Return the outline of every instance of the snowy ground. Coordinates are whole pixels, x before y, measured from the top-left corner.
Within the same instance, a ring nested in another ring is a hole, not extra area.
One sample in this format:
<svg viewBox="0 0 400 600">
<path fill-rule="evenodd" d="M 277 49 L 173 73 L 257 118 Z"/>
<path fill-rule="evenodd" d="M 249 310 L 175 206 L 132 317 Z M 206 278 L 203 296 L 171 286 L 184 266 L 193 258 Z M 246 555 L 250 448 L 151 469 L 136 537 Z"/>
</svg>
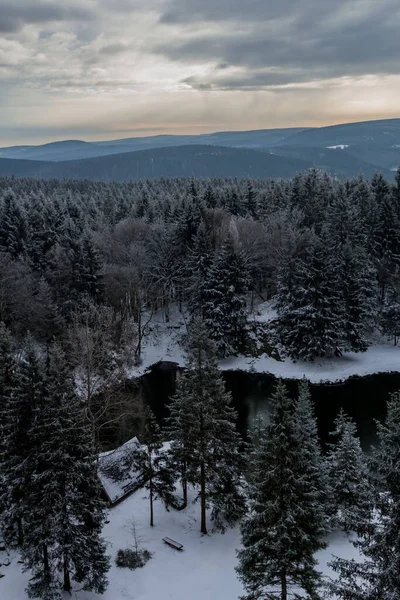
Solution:
<svg viewBox="0 0 400 600">
<path fill-rule="evenodd" d="M 71 597 L 75 600 L 173 600 L 234 600 L 244 592 L 235 574 L 236 549 L 240 547 L 240 539 L 238 527 L 223 534 L 211 534 L 203 537 L 199 532 L 199 505 L 190 504 L 186 510 L 166 512 L 161 503 L 155 502 L 155 528 L 148 526 L 148 499 L 144 490 L 138 490 L 135 494 L 109 512 L 110 523 L 105 526 L 104 533 L 112 560 L 112 566 L 109 575 L 109 587 L 103 596 L 81 591 L 76 586 Z M 0 568 L 5 577 L 0 580 L 0 599 L 5 600 L 26 600 L 25 588 L 29 577 L 29 573 L 22 573 L 17 555 L 11 555 L 11 565 Z M 141 545 L 155 554 L 142 570 L 118 569 L 113 562 L 118 549 L 133 546 L 132 518 L 134 518 Z M 333 554 L 349 557 L 357 556 L 356 552 L 344 534 L 335 534 L 330 539 L 329 548 L 319 553 L 320 567 L 323 572 L 331 574 L 326 565 Z M 184 552 L 178 552 L 162 542 L 165 535 L 183 544 Z M 5 553 L 0 553 L 0 563 L 6 559 Z M 65 600 L 71 596 L 66 595 Z"/>
<path fill-rule="evenodd" d="M 313 383 L 343 381 L 353 376 L 362 376 L 386 372 L 400 372 L 400 347 L 388 343 L 371 346 L 365 353 L 347 353 L 340 357 L 329 359 L 323 359 L 313 362 L 294 361 L 290 359 L 279 361 L 265 355 L 257 358 L 241 357 L 235 357 L 221 361 L 221 369 L 226 370 L 241 370 L 259 373 L 268 373 L 287 379 L 300 379 L 304 377 Z"/>
<path fill-rule="evenodd" d="M 364 353 L 347 353 L 343 356 L 331 359 L 322 359 L 311 363 L 287 359 L 280 361 L 264 354 L 256 358 L 242 356 L 234 357 L 221 361 L 220 365 L 223 370 L 242 370 L 257 373 L 267 373 L 280 377 L 290 379 L 300 379 L 305 376 L 312 383 L 342 381 L 353 376 L 361 376 L 387 372 L 400 372 L 400 346 L 395 346 L 390 342 L 377 338 L 377 342 Z M 184 318 L 176 311 L 171 313 L 171 320 L 169 324 L 163 323 L 161 315 L 157 316 L 152 324 L 152 331 L 145 339 L 143 346 L 142 364 L 129 370 L 129 376 L 140 376 L 152 365 L 160 361 L 172 361 L 184 367 L 184 353 L 180 341 L 186 330 Z M 253 317 L 256 321 L 266 323 L 277 316 L 270 303 L 266 302 L 258 307 L 256 313 Z"/>
</svg>

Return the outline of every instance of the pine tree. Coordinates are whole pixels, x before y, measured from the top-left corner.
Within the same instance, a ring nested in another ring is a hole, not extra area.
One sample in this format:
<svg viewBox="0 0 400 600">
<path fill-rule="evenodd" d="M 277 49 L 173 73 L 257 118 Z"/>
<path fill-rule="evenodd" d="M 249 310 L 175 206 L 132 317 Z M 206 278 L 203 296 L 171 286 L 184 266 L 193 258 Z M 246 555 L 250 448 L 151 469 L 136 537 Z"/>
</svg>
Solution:
<svg viewBox="0 0 400 600">
<path fill-rule="evenodd" d="M 372 259 L 376 259 L 377 255 L 377 248 L 378 240 L 377 238 L 379 226 L 379 207 L 370 185 L 361 175 L 351 193 L 351 200 L 358 208 L 361 218 L 361 231 L 365 237 L 365 244 L 368 256 Z"/>
<path fill-rule="evenodd" d="M 188 262 L 189 278 L 190 282 L 189 287 L 189 294 L 188 303 L 191 314 L 204 317 L 204 308 L 208 298 L 207 291 L 207 281 L 213 261 L 213 251 L 209 232 L 204 222 L 199 228 L 193 243 L 193 248 L 190 253 Z"/>
<path fill-rule="evenodd" d="M 179 217 L 177 229 L 178 246 L 186 248 L 187 247 L 191 248 L 197 232 L 202 220 L 202 207 L 197 199 L 196 203 L 191 199 L 182 209 Z"/>
<path fill-rule="evenodd" d="M 330 592 L 342 600 L 398 600 L 400 587 L 400 544 L 399 525 L 400 503 L 400 395 L 398 392 L 392 395 L 387 407 L 387 416 L 384 424 L 378 424 L 378 432 L 379 444 L 372 454 L 372 472 L 374 484 L 375 517 L 362 532 L 361 537 L 354 545 L 359 549 L 363 560 L 359 562 L 338 558 L 333 561 L 332 566 L 339 576 L 330 586 Z"/>
<path fill-rule="evenodd" d="M 0 215 L 0 252 L 7 252 L 11 254 L 13 258 L 17 258 L 24 254 L 26 249 L 27 233 L 27 228 L 26 219 L 23 211 L 17 202 L 15 195 L 10 189 L 5 195 L 3 199 Z"/>
<path fill-rule="evenodd" d="M 326 218 L 326 209 L 328 201 L 331 195 L 331 183 L 329 179 L 323 179 L 320 172 L 315 167 L 307 171 L 303 177 L 303 195 L 301 208 L 304 214 L 304 226 L 313 227 L 315 231 L 319 232 Z"/>
<path fill-rule="evenodd" d="M 387 286 L 400 263 L 400 223 L 397 211 L 397 207 L 389 186 L 381 175 L 377 175 L 372 179 L 371 184 L 379 210 L 379 218 L 377 232 L 377 265 L 378 279 L 380 290 L 380 300 L 383 302 L 385 298 Z"/>
<path fill-rule="evenodd" d="M 253 185 L 251 181 L 248 181 L 247 184 L 246 207 L 248 215 L 254 219 L 257 217 L 257 195 L 254 189 Z"/>
<path fill-rule="evenodd" d="M 203 202 L 206 207 L 212 209 L 216 208 L 217 204 L 217 200 L 212 186 L 209 183 L 204 193 Z"/>
<path fill-rule="evenodd" d="M 233 523 L 244 512 L 244 499 L 240 489 L 240 476 L 244 468 L 244 458 L 240 448 L 240 437 L 235 428 L 236 414 L 230 405 L 231 397 L 225 390 L 224 382 L 218 370 L 215 345 L 209 337 L 203 323 L 196 319 L 188 335 L 186 369 L 178 379 L 177 392 L 170 405 L 169 433 L 172 440 L 171 449 L 171 459 L 181 470 L 181 476 L 185 487 L 187 482 L 199 487 L 198 499 L 201 505 L 201 533 L 207 534 L 207 507 L 211 505 L 214 529 L 221 530 Z"/>
<path fill-rule="evenodd" d="M 13 415 L 10 408 L 15 398 L 16 388 L 16 361 L 14 355 L 14 350 L 10 333 L 3 323 L 0 323 L 0 527 L 7 543 L 15 543 L 14 527 L 15 523 L 13 518 L 9 516 L 12 506 L 10 499 L 12 492 L 10 485 L 10 481 L 12 478 L 12 463 L 13 459 L 12 455 L 13 447 L 9 447 L 9 440 L 13 438 L 14 431 L 13 424 Z M 19 542 L 22 537 L 22 533 Z"/>
<path fill-rule="evenodd" d="M 31 331 L 36 334 L 39 339 L 48 342 L 52 341 L 56 337 L 61 334 L 63 325 L 63 320 L 59 314 L 58 309 L 53 299 L 52 289 L 44 278 L 42 277 L 37 284 L 36 293 L 34 297 L 34 302 L 32 307 L 31 320 Z"/>
<path fill-rule="evenodd" d="M 313 360 L 318 357 L 340 355 L 346 347 L 345 330 L 345 309 L 335 257 L 326 239 L 314 237 L 309 243 L 304 256 L 298 258 L 295 264 L 284 264 L 279 275 L 276 303 L 278 313 L 277 332 L 283 344 L 291 357 L 306 360 Z"/>
<path fill-rule="evenodd" d="M 304 491 L 303 506 L 307 506 L 315 527 L 315 531 L 324 534 L 328 528 L 327 518 L 328 514 L 328 499 L 330 491 L 329 480 L 327 475 L 319 441 L 317 420 L 315 415 L 308 382 L 304 379 L 299 385 L 297 398 L 294 404 L 293 416 L 299 463 L 299 481 L 303 481 Z M 307 490 L 312 490 L 311 495 Z"/>
<path fill-rule="evenodd" d="M 203 318 L 212 338 L 216 344 L 219 357 L 223 358 L 233 354 L 237 354 L 243 346 L 246 321 L 246 308 L 245 294 L 248 287 L 247 274 L 244 256 L 242 251 L 234 246 L 232 240 L 228 240 L 216 255 L 209 270 L 204 290 L 205 302 L 203 306 Z"/>
<path fill-rule="evenodd" d="M 89 236 L 85 236 L 82 243 L 81 258 L 81 278 L 83 290 L 81 290 L 96 301 L 102 301 L 104 293 L 103 271 L 103 267 L 99 251 L 97 249 Z"/>
<path fill-rule="evenodd" d="M 347 532 L 360 530 L 369 519 L 371 510 L 370 499 L 371 493 L 368 476 L 368 470 L 366 462 L 357 434 L 354 422 L 341 409 L 334 423 L 335 428 L 331 435 L 337 438 L 336 444 L 332 444 L 326 460 L 327 470 L 330 482 L 331 498 L 332 526 L 343 530 Z"/>
<path fill-rule="evenodd" d="M 317 562 L 313 554 L 325 546 L 324 508 L 321 504 L 321 491 L 315 480 L 315 474 L 306 462 L 316 452 L 310 445 L 303 451 L 303 435 L 299 436 L 299 418 L 307 415 L 307 429 L 314 429 L 304 390 L 297 406 L 295 419 L 293 413 L 294 407 L 283 384 L 279 382 L 271 400 L 271 409 L 268 425 L 259 417 L 253 432 L 255 443 L 251 461 L 252 467 L 249 474 L 249 490 L 250 512 L 241 527 L 243 549 L 238 552 L 239 565 L 236 569 L 247 593 L 243 598 L 247 600 L 262 598 L 270 600 L 286 600 L 295 593 L 294 597 L 315 600 L 320 598 L 321 575 L 316 569 Z"/>
<path fill-rule="evenodd" d="M 135 468 L 144 482 L 144 486 L 149 492 L 150 514 L 150 526 L 154 527 L 154 500 L 160 498 L 164 503 L 167 509 L 170 506 L 174 489 L 174 474 L 168 463 L 167 454 L 163 449 L 163 442 L 161 432 L 154 415 L 150 409 L 147 409 L 146 416 L 146 423 L 143 437 L 141 441 L 144 448 L 136 453 L 134 461 Z"/>
<path fill-rule="evenodd" d="M 228 191 L 228 195 L 226 200 L 226 204 L 227 208 L 232 215 L 234 216 L 238 216 L 242 214 L 242 207 L 240 198 L 235 189 L 232 189 Z"/>
<path fill-rule="evenodd" d="M 400 223 L 400 167 L 399 167 L 396 172 L 395 181 L 392 192 L 393 193 L 394 203 L 396 208 L 397 216 Z"/>
<path fill-rule="evenodd" d="M 372 329 L 376 316 L 376 296 L 375 273 L 365 250 L 362 246 L 354 248 L 348 242 L 343 248 L 341 254 L 341 276 L 345 316 L 345 323 L 344 332 L 348 350 L 356 352 L 365 351 L 371 343 L 368 335 Z"/>
<path fill-rule="evenodd" d="M 55 208 L 41 193 L 28 204 L 27 210 L 28 232 L 27 251 L 30 262 L 34 269 L 39 271 L 44 272 L 46 268 L 46 255 L 56 243 L 58 235 L 56 227 L 60 225 L 57 221 L 57 217 Z"/>
<path fill-rule="evenodd" d="M 383 333 L 392 337 L 395 347 L 400 337 L 400 283 L 399 270 L 397 270 L 387 288 L 384 302 L 382 307 L 380 323 Z"/>
<path fill-rule="evenodd" d="M 35 351 L 32 338 L 28 338 L 25 343 L 25 348 L 21 359 L 15 370 L 13 392 L 8 396 L 3 417 L 2 440 L 5 451 L 2 457 L 1 468 L 4 486 L 0 503 L 3 507 L 1 518 L 1 526 L 5 539 L 11 544 L 15 543 L 22 546 L 24 540 L 23 535 L 24 503 L 30 485 L 29 470 L 29 462 L 31 458 L 32 445 L 29 435 L 35 408 L 39 402 L 42 391 L 43 371 L 41 363 Z"/>
<path fill-rule="evenodd" d="M 73 378 L 60 348 L 54 343 L 50 350 L 43 394 L 38 406 L 30 434 L 35 448 L 31 465 L 31 484 L 28 495 L 25 500 L 27 519 L 24 532 L 25 537 L 22 555 L 26 569 L 31 569 L 32 575 L 27 590 L 29 597 L 47 598 L 52 600 L 60 597 L 61 590 L 70 591 L 72 579 L 83 584 L 84 589 L 103 593 L 107 584 L 105 576 L 110 564 L 105 554 L 105 545 L 100 535 L 104 519 L 103 503 L 100 498 L 100 492 L 90 431 L 82 404 L 75 394 Z"/>
<path fill-rule="evenodd" d="M 363 231 L 363 224 L 358 206 L 350 202 L 345 186 L 341 185 L 332 197 L 327 213 L 327 221 L 326 230 L 328 238 L 327 240 L 330 250 L 333 254 L 336 267 L 338 285 L 343 298 L 344 307 L 344 335 L 346 349 L 357 352 L 366 350 L 369 344 L 367 334 L 373 323 L 373 318 L 376 313 L 375 301 L 376 293 L 374 282 L 374 273 L 366 249 L 366 237 Z"/>
</svg>

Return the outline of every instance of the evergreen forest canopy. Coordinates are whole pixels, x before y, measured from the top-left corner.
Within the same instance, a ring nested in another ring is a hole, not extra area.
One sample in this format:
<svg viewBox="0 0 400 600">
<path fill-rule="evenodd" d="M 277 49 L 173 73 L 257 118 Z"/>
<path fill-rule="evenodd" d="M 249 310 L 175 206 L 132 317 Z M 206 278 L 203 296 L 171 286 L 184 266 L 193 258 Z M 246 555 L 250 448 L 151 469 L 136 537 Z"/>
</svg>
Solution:
<svg viewBox="0 0 400 600">
<path fill-rule="evenodd" d="M 98 330 L 106 330 L 111 344 L 120 349 L 135 324 L 135 358 L 139 362 L 143 337 L 154 312 L 162 310 L 167 321 L 173 303 L 189 317 L 202 316 L 221 357 L 242 352 L 253 353 L 251 325 L 245 317 L 256 301 L 272 299 L 278 312 L 272 331 L 268 331 L 268 348 L 277 347 L 292 357 L 310 360 L 319 357 L 337 355 L 349 350 L 362 351 L 369 347 L 372 331 L 378 327 L 396 343 L 400 330 L 400 170 L 393 185 L 377 173 L 370 182 L 360 178 L 340 182 L 313 168 L 289 181 L 190 180 L 164 180 L 117 184 L 81 181 L 0 178 L 0 319 L 18 339 L 27 331 L 42 344 L 55 338 L 65 345 L 83 322 Z"/>
<path fill-rule="evenodd" d="M 122 438 L 143 407 L 130 396 L 128 402 L 120 390 L 129 360 L 140 362 L 142 343 L 156 311 L 172 322 L 172 308 L 181 310 L 187 320 L 186 369 L 178 381 L 164 432 L 148 409 L 140 449 L 133 460 L 149 496 L 150 526 L 157 526 L 152 502 L 159 497 L 167 508 L 185 508 L 191 485 L 200 504 L 199 530 L 205 535 L 211 529 L 222 532 L 241 521 L 242 548 L 238 552 L 237 574 L 247 592 L 243 599 L 287 600 L 292 597 L 319 600 L 335 595 L 343 600 L 397 599 L 400 584 L 398 528 L 399 495 L 400 393 L 389 400 L 386 422 L 378 425 L 379 445 L 367 461 L 356 434 L 355 423 L 342 411 L 333 425 L 334 444 L 322 455 L 308 385 L 303 381 L 294 400 L 280 381 L 272 395 L 270 421 L 257 420 L 247 445 L 236 431 L 237 416 L 219 370 L 218 358 L 257 351 L 255 337 L 268 349 L 306 360 L 352 351 L 365 351 L 377 327 L 397 343 L 400 305 L 400 170 L 393 185 L 378 174 L 369 182 L 361 178 L 340 182 L 314 169 L 287 181 L 164 180 L 122 184 L 11 178 L 0 178 L 0 528 L 7 547 L 18 548 L 25 569 L 30 572 L 27 596 L 44 600 L 58 600 L 78 582 L 84 591 L 105 592 L 110 563 L 101 533 L 106 516 L 98 484 L 96 459 L 108 428 L 118 426 Z M 339 576 L 325 585 L 314 554 L 326 546 L 328 533 L 339 530 L 358 534 L 357 545 L 363 562 L 334 558 L 331 565 Z M 273 301 L 278 316 L 262 331 L 248 317 L 259 301 Z"/>
</svg>

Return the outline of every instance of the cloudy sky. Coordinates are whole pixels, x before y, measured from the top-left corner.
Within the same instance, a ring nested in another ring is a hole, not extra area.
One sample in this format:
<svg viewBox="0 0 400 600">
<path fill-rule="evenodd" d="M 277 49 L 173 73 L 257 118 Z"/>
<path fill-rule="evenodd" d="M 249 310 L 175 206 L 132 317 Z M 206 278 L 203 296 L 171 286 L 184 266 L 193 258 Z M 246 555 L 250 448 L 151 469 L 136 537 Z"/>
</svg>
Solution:
<svg viewBox="0 0 400 600">
<path fill-rule="evenodd" d="M 0 0 L 0 146 L 65 139 L 101 140 L 164 133 L 196 133 L 223 130 L 315 125 L 380 118 L 400 117 L 400 0 Z"/>
</svg>

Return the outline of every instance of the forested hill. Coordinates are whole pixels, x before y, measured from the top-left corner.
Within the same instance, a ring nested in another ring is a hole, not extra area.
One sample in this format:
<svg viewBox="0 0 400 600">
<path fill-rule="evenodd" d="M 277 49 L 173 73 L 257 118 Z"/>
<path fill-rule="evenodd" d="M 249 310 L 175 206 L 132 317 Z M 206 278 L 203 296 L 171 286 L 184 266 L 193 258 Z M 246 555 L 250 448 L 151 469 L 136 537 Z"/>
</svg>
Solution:
<svg viewBox="0 0 400 600">
<path fill-rule="evenodd" d="M 378 169 L 389 180 L 393 180 L 394 173 L 383 167 L 378 167 L 351 155 L 347 152 L 330 149 L 319 150 L 291 148 L 286 150 L 260 151 L 244 148 L 202 145 L 192 145 L 162 148 L 124 153 L 79 160 L 58 162 L 23 160 L 0 158 L 0 175 L 14 175 L 20 177 L 83 179 L 120 182 L 146 179 L 195 177 L 204 178 L 224 178 L 235 177 L 241 179 L 291 178 L 298 172 L 316 166 L 341 179 L 356 176 L 361 173 L 369 180 Z"/>
</svg>

